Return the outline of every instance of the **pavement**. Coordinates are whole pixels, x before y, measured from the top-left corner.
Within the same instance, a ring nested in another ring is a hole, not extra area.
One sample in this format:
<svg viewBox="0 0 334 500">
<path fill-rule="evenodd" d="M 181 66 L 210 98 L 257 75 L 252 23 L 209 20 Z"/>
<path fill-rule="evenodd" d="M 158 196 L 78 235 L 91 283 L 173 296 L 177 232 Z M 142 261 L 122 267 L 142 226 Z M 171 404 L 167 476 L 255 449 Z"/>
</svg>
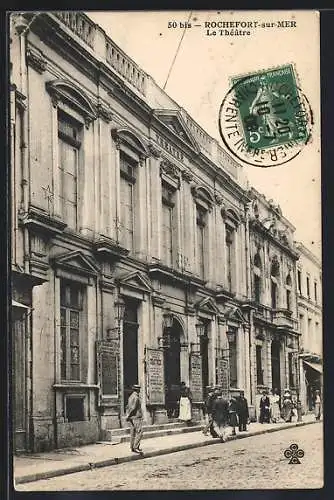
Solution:
<svg viewBox="0 0 334 500">
<path fill-rule="evenodd" d="M 141 456 L 130 451 L 128 442 L 120 443 L 103 442 L 79 447 L 56 450 L 51 452 L 37 453 L 15 456 L 13 461 L 14 483 L 21 484 L 83 471 L 127 462 L 177 452 L 183 450 L 207 446 L 221 441 L 201 432 L 191 432 L 182 434 L 144 439 L 141 444 L 143 452 Z M 227 440 L 242 439 L 251 436 L 274 432 L 288 428 L 309 425 L 317 422 L 312 414 L 303 415 L 303 422 L 261 424 L 257 422 L 249 424 L 247 432 L 237 432 L 237 436 L 228 435 Z"/>
</svg>

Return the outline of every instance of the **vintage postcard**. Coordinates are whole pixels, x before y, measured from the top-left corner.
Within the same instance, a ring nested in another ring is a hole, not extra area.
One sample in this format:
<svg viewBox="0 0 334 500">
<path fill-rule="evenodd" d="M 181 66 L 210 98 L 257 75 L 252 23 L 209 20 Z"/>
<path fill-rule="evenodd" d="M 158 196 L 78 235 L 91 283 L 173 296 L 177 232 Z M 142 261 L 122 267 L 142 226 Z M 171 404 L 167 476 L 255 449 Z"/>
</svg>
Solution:
<svg viewBox="0 0 334 500">
<path fill-rule="evenodd" d="M 320 28 L 318 11 L 92 11 L 8 12 L 10 26 L 9 105 L 10 114 L 12 335 L 12 434 L 15 489 L 19 491 L 316 489 L 323 487 L 323 407 L 320 101 Z"/>
</svg>

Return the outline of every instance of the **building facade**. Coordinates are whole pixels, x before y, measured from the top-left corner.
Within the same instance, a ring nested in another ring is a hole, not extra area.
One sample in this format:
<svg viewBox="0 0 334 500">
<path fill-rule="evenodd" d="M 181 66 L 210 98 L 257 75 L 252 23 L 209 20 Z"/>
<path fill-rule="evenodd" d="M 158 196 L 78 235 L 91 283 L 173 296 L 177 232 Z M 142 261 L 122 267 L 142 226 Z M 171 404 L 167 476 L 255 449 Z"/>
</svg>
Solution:
<svg viewBox="0 0 334 500">
<path fill-rule="evenodd" d="M 250 260 L 252 289 L 251 293 L 254 305 L 253 318 L 255 353 L 255 385 L 257 407 L 263 390 L 271 391 L 276 390 L 280 394 L 286 389 L 290 389 L 294 397 L 299 396 L 298 361 L 299 339 L 296 288 L 296 263 L 298 256 L 294 243 L 293 237 L 295 229 L 292 225 L 283 215 L 279 205 L 275 205 L 272 200 L 266 200 L 264 196 L 252 189 L 249 193 L 253 199 L 250 220 Z"/>
<path fill-rule="evenodd" d="M 300 339 L 300 374 L 301 402 L 306 411 L 312 410 L 314 406 L 314 398 L 316 389 L 322 391 L 323 386 L 322 365 L 322 283 L 321 262 L 302 243 L 298 243 L 297 246 L 300 257 L 297 263 L 297 290 L 298 312 Z"/>
<path fill-rule="evenodd" d="M 190 385 L 193 396 L 193 418 L 200 421 L 206 385 L 221 384 L 226 394 L 243 388 L 250 405 L 252 418 L 256 418 L 260 389 L 296 387 L 293 356 L 298 348 L 295 251 L 293 244 L 293 228 L 278 208 L 245 184 L 242 168 L 207 133 L 83 13 L 73 12 L 11 15 L 10 113 L 12 201 L 12 283 L 13 403 L 15 450 L 44 450 L 87 443 L 101 439 L 109 429 L 125 426 L 125 407 L 132 384 L 139 383 L 142 388 L 142 407 L 145 421 L 151 425 L 175 418 L 180 382 Z"/>
</svg>

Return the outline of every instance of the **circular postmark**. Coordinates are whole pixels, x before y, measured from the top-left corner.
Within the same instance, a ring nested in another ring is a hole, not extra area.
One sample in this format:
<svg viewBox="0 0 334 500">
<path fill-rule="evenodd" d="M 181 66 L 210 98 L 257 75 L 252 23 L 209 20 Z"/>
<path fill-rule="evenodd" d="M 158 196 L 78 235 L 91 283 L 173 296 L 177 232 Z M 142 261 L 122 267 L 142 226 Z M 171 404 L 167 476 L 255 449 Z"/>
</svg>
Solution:
<svg viewBox="0 0 334 500">
<path fill-rule="evenodd" d="M 284 164 L 296 157 L 310 140 L 313 122 L 313 113 L 306 97 L 297 85 L 293 66 L 289 64 L 281 67 L 252 74 L 232 79 L 232 86 L 221 103 L 219 114 L 219 131 L 224 144 L 233 155 L 246 164 L 262 167 L 270 167 Z"/>
</svg>

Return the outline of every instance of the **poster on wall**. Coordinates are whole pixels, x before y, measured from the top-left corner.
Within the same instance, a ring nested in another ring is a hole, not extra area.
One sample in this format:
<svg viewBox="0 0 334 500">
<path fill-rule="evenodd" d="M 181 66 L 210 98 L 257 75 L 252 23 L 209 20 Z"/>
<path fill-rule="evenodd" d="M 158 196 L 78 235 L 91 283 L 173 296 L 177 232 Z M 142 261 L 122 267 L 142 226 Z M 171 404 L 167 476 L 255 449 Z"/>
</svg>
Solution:
<svg viewBox="0 0 334 500">
<path fill-rule="evenodd" d="M 230 384 L 229 379 L 229 360 L 226 358 L 221 358 L 217 360 L 217 380 L 218 384 L 222 389 L 222 396 L 228 398 L 229 396 L 229 388 Z"/>
<path fill-rule="evenodd" d="M 96 342 L 97 361 L 98 376 L 101 390 L 100 393 L 102 397 L 118 397 L 119 393 L 119 345 L 117 341 L 102 340 Z"/>
<path fill-rule="evenodd" d="M 202 372 L 202 362 L 201 355 L 197 353 L 191 353 L 190 358 L 190 388 L 193 402 L 203 402 L 203 393 Z"/>
<path fill-rule="evenodd" d="M 149 405 L 165 405 L 164 377 L 164 366 L 163 351 L 159 349 L 150 348 L 146 348 L 146 358 L 147 390 L 147 400 Z"/>
</svg>

